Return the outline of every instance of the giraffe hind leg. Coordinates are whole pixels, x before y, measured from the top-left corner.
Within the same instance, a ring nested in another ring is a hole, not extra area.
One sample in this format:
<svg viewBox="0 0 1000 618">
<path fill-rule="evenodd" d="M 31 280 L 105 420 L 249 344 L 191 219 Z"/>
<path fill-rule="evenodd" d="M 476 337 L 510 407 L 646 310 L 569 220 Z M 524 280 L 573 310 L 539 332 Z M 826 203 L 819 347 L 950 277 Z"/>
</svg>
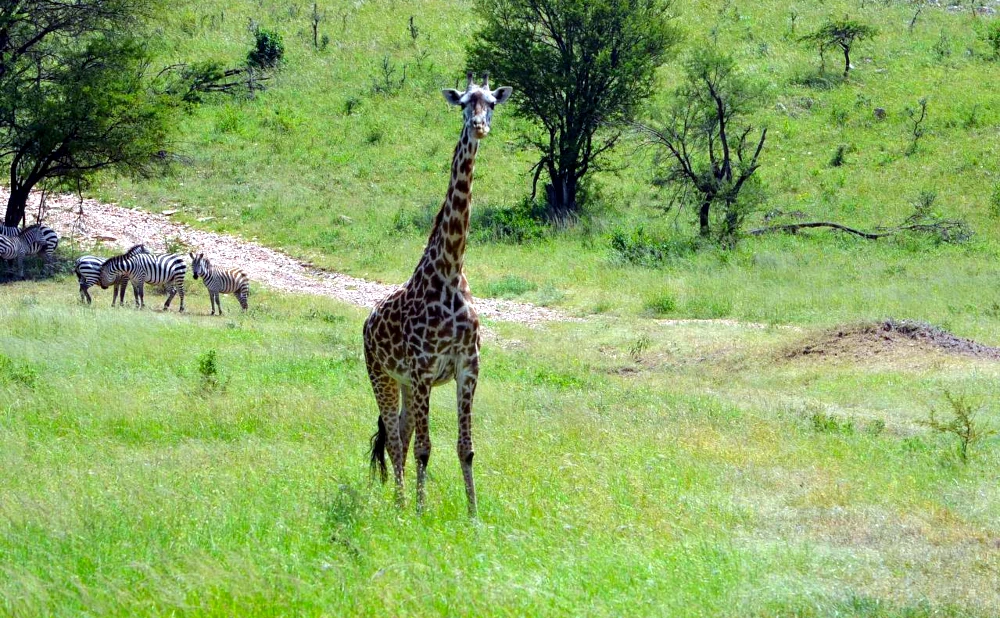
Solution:
<svg viewBox="0 0 1000 618">
<path fill-rule="evenodd" d="M 383 482 L 387 477 L 384 459 L 385 452 L 388 451 L 394 474 L 396 489 L 396 498 L 401 507 L 404 503 L 403 450 L 399 425 L 399 384 L 391 377 L 375 368 L 369 368 L 369 376 L 379 409 L 378 430 L 372 438 L 371 462 L 373 473 L 377 470 Z"/>
</svg>

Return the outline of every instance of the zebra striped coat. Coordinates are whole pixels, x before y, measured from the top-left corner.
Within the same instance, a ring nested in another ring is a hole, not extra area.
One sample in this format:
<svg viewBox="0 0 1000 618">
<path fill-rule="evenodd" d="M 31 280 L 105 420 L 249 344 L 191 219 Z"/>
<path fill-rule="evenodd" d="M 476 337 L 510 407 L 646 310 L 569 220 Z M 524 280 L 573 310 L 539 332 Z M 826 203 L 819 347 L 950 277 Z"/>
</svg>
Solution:
<svg viewBox="0 0 1000 618">
<path fill-rule="evenodd" d="M 0 236 L 18 236 L 20 232 L 19 228 L 16 226 L 8 226 L 0 223 Z"/>
<path fill-rule="evenodd" d="M 98 283 L 104 290 L 121 276 L 125 276 L 131 281 L 137 307 L 144 307 L 144 284 L 164 284 L 170 290 L 163 309 L 167 310 L 176 293 L 180 295 L 180 311 L 184 312 L 184 280 L 187 268 L 182 257 L 174 254 L 162 255 L 140 254 L 131 256 L 121 255 L 109 259 L 100 267 Z"/>
<path fill-rule="evenodd" d="M 91 305 L 91 298 L 88 289 L 99 282 L 99 270 L 106 260 L 100 257 L 89 255 L 85 255 L 78 258 L 75 263 L 74 271 L 79 282 L 81 299 Z M 114 292 L 112 306 L 114 306 L 120 294 L 122 306 L 124 302 L 124 294 L 128 279 L 123 275 L 114 281 Z M 140 243 L 130 248 L 124 255 L 128 257 L 138 254 L 146 254 L 151 253 Z"/>
<path fill-rule="evenodd" d="M 12 261 L 16 262 L 19 278 L 24 278 L 24 272 L 23 261 L 25 256 L 31 254 L 32 246 L 29 242 L 19 235 L 15 236 L 5 236 L 0 236 L 0 259 L 8 261 Z"/>
<path fill-rule="evenodd" d="M 218 307 L 218 314 L 222 315 L 221 303 L 219 297 L 221 293 L 234 294 L 239 302 L 243 311 L 248 309 L 249 279 L 245 272 L 237 268 L 221 268 L 212 266 L 209 259 L 205 257 L 203 253 L 196 255 L 191 252 L 193 277 L 197 280 L 200 276 L 210 295 L 211 309 L 211 315 L 215 315 L 216 307 Z"/>
<path fill-rule="evenodd" d="M 20 231 L 19 235 L 27 241 L 32 248 L 31 255 L 43 255 L 47 261 L 51 260 L 58 245 L 59 238 L 56 232 L 52 229 L 46 226 L 39 224 L 35 224 Z"/>
</svg>

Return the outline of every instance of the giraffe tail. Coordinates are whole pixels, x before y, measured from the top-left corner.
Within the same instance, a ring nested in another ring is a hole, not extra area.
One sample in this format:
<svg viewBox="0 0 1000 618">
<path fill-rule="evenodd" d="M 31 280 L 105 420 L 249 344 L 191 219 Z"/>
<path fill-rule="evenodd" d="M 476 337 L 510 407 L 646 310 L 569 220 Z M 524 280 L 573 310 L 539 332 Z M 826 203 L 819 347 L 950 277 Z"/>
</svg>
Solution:
<svg viewBox="0 0 1000 618">
<path fill-rule="evenodd" d="M 385 459 L 385 449 L 387 438 L 387 430 L 380 415 L 378 422 L 378 428 L 376 433 L 372 435 L 370 452 L 371 458 L 370 467 L 372 480 L 377 475 L 382 483 L 385 483 L 387 479 L 387 469 Z"/>
</svg>

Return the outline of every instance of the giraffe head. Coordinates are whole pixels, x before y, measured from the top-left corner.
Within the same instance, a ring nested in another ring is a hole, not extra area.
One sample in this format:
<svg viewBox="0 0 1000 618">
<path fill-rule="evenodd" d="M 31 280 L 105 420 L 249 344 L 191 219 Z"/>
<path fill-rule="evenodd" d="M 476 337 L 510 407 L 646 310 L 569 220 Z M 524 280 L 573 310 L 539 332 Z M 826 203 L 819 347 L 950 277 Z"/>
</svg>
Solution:
<svg viewBox="0 0 1000 618">
<path fill-rule="evenodd" d="M 482 139 L 489 133 L 493 109 L 508 100 L 513 89 L 509 87 L 501 87 L 490 92 L 488 81 L 488 73 L 483 73 L 483 82 L 481 86 L 474 83 L 472 71 L 467 73 L 467 86 L 464 92 L 453 89 L 446 89 L 442 91 L 445 99 L 449 104 L 462 106 L 465 123 L 471 130 L 476 139 Z"/>
</svg>

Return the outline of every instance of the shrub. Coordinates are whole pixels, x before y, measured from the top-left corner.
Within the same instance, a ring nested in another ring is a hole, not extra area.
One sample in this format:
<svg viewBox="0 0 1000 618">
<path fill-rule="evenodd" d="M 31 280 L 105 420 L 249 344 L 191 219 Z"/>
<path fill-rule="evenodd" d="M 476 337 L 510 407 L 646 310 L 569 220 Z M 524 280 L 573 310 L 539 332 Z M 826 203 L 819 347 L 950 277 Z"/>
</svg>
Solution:
<svg viewBox="0 0 1000 618">
<path fill-rule="evenodd" d="M 547 225 L 543 222 L 540 209 L 530 199 L 526 199 L 512 207 L 488 207 L 480 209 L 474 209 L 472 217 L 472 237 L 480 241 L 513 244 L 525 244 L 542 239 L 547 231 Z"/>
<path fill-rule="evenodd" d="M 983 405 L 963 395 L 954 395 L 948 391 L 944 391 L 944 397 L 950 408 L 950 418 L 943 421 L 938 419 L 935 409 L 931 408 L 928 420 L 922 423 L 937 433 L 951 434 L 957 437 L 959 442 L 958 454 L 961 461 L 967 464 L 969 450 L 985 438 L 995 434 L 997 430 L 987 427 L 976 419 Z"/>
<path fill-rule="evenodd" d="M 677 306 L 677 302 L 675 297 L 668 289 L 654 294 L 647 297 L 644 303 L 644 308 L 647 314 L 656 317 L 667 315 L 675 311 Z"/>
<path fill-rule="evenodd" d="M 217 359 L 217 355 L 215 349 L 211 349 L 198 357 L 198 370 L 201 380 L 201 385 L 204 390 L 213 390 L 219 386 Z"/>
<path fill-rule="evenodd" d="M 996 218 L 1000 218 L 1000 181 L 997 181 L 993 186 L 990 197 L 989 212 L 991 217 Z"/>
<path fill-rule="evenodd" d="M 984 35 L 984 37 L 990 49 L 991 55 L 991 59 L 996 60 L 1000 59 L 1000 21 L 994 21 L 989 24 Z"/>
<path fill-rule="evenodd" d="M 254 31 L 255 41 L 253 48 L 249 52 L 247 58 L 248 64 L 257 68 L 274 68 L 282 58 L 284 53 L 284 45 L 280 34 L 275 31 L 261 27 L 257 27 Z"/>
<path fill-rule="evenodd" d="M 658 240 L 652 237 L 641 226 L 630 232 L 620 229 L 613 231 L 610 239 L 613 261 L 620 263 L 653 268 L 659 267 L 672 260 L 691 253 L 695 250 L 696 245 L 693 240 L 685 239 Z"/>
</svg>

